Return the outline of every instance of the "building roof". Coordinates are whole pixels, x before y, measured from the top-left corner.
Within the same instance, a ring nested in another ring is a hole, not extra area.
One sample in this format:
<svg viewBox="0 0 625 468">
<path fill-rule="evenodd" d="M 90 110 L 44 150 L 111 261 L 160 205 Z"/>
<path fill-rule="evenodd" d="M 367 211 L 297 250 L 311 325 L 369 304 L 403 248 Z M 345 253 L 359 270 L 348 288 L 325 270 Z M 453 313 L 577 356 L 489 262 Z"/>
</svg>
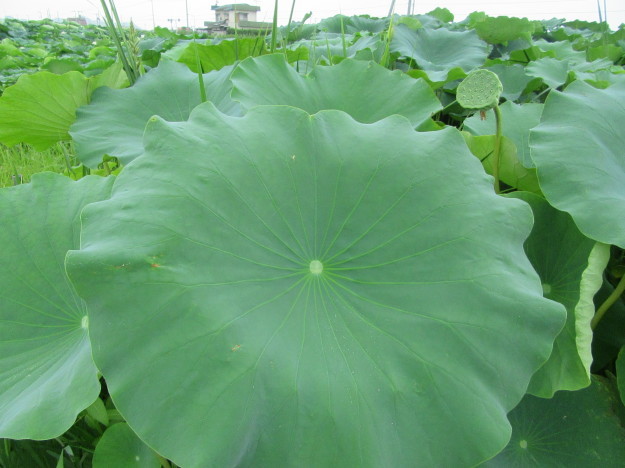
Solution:
<svg viewBox="0 0 625 468">
<path fill-rule="evenodd" d="M 247 4 L 243 3 L 237 3 L 239 4 L 215 5 L 211 5 L 211 10 L 222 11 L 248 11 L 253 12 L 260 11 L 260 7 Z"/>
</svg>

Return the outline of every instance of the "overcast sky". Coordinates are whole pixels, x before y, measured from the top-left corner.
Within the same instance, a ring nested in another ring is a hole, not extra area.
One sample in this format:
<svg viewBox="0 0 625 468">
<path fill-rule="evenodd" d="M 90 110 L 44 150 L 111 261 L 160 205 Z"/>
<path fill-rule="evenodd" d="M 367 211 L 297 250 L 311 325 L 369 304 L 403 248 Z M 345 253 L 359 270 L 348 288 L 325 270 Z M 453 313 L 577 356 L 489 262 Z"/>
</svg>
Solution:
<svg viewBox="0 0 625 468">
<path fill-rule="evenodd" d="M 438 6 L 450 9 L 458 21 L 464 19 L 471 11 L 483 11 L 492 16 L 514 16 L 535 19 L 566 18 L 567 20 L 580 19 L 591 21 L 598 21 L 597 0 L 457 0 L 431 1 L 415 0 L 415 13 L 424 13 Z M 204 21 L 215 21 L 215 15 L 211 8 L 211 4 L 243 3 L 233 1 L 221 0 L 217 2 L 213 0 L 115 0 L 122 22 L 131 19 L 141 28 L 151 29 L 154 24 L 167 27 L 185 26 L 187 22 L 187 12 L 190 27 L 201 27 Z M 46 17 L 55 18 L 82 15 L 95 20 L 102 17 L 99 0 L 0 0 L 0 17 L 9 16 L 24 19 L 40 19 Z M 296 0 L 293 20 L 300 20 L 307 11 L 313 12 L 312 22 L 341 13 L 346 15 L 367 14 L 374 16 L 387 16 L 391 0 Z M 606 0 L 608 22 L 614 30 L 625 21 L 625 0 Z M 249 0 L 245 3 L 261 7 L 258 20 L 263 21 L 272 21 L 274 0 Z M 278 8 L 279 24 L 287 23 L 292 1 L 281 0 Z M 408 6 L 408 0 L 395 0 L 395 13 L 406 14 Z M 600 0 L 602 7 L 605 0 Z"/>
</svg>

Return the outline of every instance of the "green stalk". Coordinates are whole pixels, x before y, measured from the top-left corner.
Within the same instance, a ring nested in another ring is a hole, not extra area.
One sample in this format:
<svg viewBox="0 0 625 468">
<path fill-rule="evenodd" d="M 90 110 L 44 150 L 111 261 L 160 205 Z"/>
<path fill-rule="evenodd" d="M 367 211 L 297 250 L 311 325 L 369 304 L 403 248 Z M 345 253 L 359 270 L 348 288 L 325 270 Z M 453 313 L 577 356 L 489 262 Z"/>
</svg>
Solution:
<svg viewBox="0 0 625 468">
<path fill-rule="evenodd" d="M 199 54 L 198 48 L 198 44 L 196 43 L 195 51 L 196 59 L 196 66 L 198 70 L 198 78 L 200 94 L 201 101 L 202 103 L 207 101 L 206 91 L 205 86 L 203 79 L 203 69 Z M 195 44 L 195 38 L 194 41 Z"/>
<path fill-rule="evenodd" d="M 496 194 L 500 193 L 499 168 L 500 152 L 502 132 L 502 117 L 500 109 L 497 104 L 493 109 L 495 113 L 496 119 L 496 132 L 495 145 L 493 155 L 493 166 L 494 188 Z"/>
<path fill-rule="evenodd" d="M 390 66 L 390 46 L 392 38 L 393 31 L 394 25 L 394 17 L 391 15 L 389 25 L 387 32 L 385 48 L 380 64 L 387 68 Z"/>
<path fill-rule="evenodd" d="M 131 86 L 135 83 L 138 77 L 136 73 L 135 67 L 131 65 L 130 61 L 123 46 L 122 41 L 128 42 L 126 38 L 113 2 L 111 0 L 111 8 L 117 22 L 117 29 L 105 0 L 100 0 L 106 19 L 106 23 L 117 49 L 118 55 L 122 63 L 124 69 L 130 82 Z"/>
<path fill-rule="evenodd" d="M 75 180 L 76 176 L 76 175 L 71 165 L 71 162 L 68 154 L 67 149 L 62 143 L 58 143 L 61 148 L 68 171 L 73 177 Z"/>
<path fill-rule="evenodd" d="M 272 27 L 272 35 L 270 51 L 272 54 L 275 53 L 277 41 L 277 27 L 278 5 L 278 0 L 275 0 L 274 9 L 274 13 Z"/>
<path fill-rule="evenodd" d="M 621 277 L 621 278 L 618 284 L 614 290 L 596 311 L 596 312 L 591 322 L 591 329 L 595 329 L 597 325 L 607 311 L 617 300 L 621 296 L 625 290 L 625 275 Z"/>
</svg>

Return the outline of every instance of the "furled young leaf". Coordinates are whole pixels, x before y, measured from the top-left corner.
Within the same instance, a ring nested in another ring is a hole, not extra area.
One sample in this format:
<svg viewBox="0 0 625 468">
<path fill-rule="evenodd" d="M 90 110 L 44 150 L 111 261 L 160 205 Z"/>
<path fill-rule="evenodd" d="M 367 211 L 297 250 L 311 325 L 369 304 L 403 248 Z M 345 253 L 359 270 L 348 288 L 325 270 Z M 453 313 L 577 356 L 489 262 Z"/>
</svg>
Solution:
<svg viewBox="0 0 625 468">
<path fill-rule="evenodd" d="M 197 108 L 186 123 L 169 123 L 154 117 L 146 128 L 147 153 L 122 171 L 110 200 L 84 210 L 81 249 L 68 254 L 67 270 L 89 308 L 94 356 L 118 408 L 139 436 L 161 454 L 184 466 L 363 466 L 472 466 L 503 449 L 511 433 L 505 414 L 521 400 L 533 372 L 548 358 L 554 339 L 566 320 L 563 306 L 543 298 L 539 280 L 521 247 L 532 226 L 531 209 L 523 202 L 495 196 L 491 182 L 454 128 L 419 134 L 405 118 L 396 115 L 372 124 L 360 124 L 341 111 L 321 111 L 313 116 L 289 106 L 258 106 L 240 118 L 225 116 L 208 103 Z"/>
<path fill-rule="evenodd" d="M 534 226 L 531 234 L 525 243 L 525 250 L 533 266 L 541 278 L 544 297 L 560 302 L 567 308 L 567 322 L 554 344 L 554 349 L 550 358 L 533 377 L 528 392 L 540 397 L 551 398 L 557 390 L 577 390 L 590 385 L 590 366 L 592 362 L 591 348 L 592 334 L 590 323 L 595 311 L 593 297 L 602 284 L 602 275 L 610 256 L 609 246 L 597 243 L 581 234 L 569 214 L 554 209 L 542 198 L 526 192 L 514 192 L 508 196 L 525 200 L 532 208 L 534 215 Z"/>
<path fill-rule="evenodd" d="M 327 109 L 341 110 L 351 115 L 355 120 L 365 123 L 372 123 L 393 114 L 404 115 L 416 127 L 430 118 L 433 113 L 441 109 L 441 105 L 431 89 L 423 80 L 415 80 L 398 71 L 391 71 L 375 63 L 348 59 L 335 66 L 329 67 L 317 67 L 308 75 L 301 75 L 287 63 L 283 55 L 275 54 L 244 60 L 234 71 L 231 78 L 233 85 L 232 98 L 240 102 L 244 108 L 249 109 L 258 105 L 288 105 L 299 108 L 311 113 Z"/>
<path fill-rule="evenodd" d="M 543 104 L 516 104 L 508 101 L 499 106 L 502 117 L 502 134 L 512 140 L 516 146 L 518 159 L 525 168 L 533 168 L 534 164 L 530 156 L 529 138 L 530 130 L 539 124 L 543 106 Z M 496 119 L 492 112 L 486 114 L 486 118 L 483 118 L 477 113 L 464 121 L 464 128 L 475 135 L 494 135 L 496 132 Z"/>
<path fill-rule="evenodd" d="M 137 436 L 127 424 L 122 422 L 108 427 L 98 442 L 93 455 L 93 468 L 159 468 L 162 466 L 158 456 L 155 452 L 142 441 Z"/>
<path fill-rule="evenodd" d="M 488 45 L 477 37 L 476 31 L 466 31 L 462 32 L 452 31 L 444 28 L 436 29 L 429 29 L 423 28 L 415 31 L 400 23 L 394 29 L 394 33 L 391 45 L 391 50 L 415 61 L 417 67 L 425 71 L 433 82 L 445 81 L 450 71 L 455 68 L 459 68 L 466 72 L 470 71 L 482 65 L 487 58 L 488 50 Z"/>
<path fill-rule="evenodd" d="M 187 119 L 192 109 L 201 103 L 198 75 L 190 71 L 184 65 L 169 61 L 163 61 L 158 67 L 142 77 L 130 88 L 119 90 L 100 88 L 93 95 L 90 105 L 79 109 L 76 122 L 72 125 L 70 132 L 76 144 L 77 157 L 88 167 L 95 168 L 101 163 L 104 155 L 118 157 L 122 163 L 127 164 L 143 152 L 142 138 L 146 123 L 151 116 L 158 115 L 169 121 L 182 121 Z M 232 86 L 229 80 L 231 66 L 221 70 L 205 74 L 204 80 L 207 97 L 222 111 L 235 114 L 239 113 L 239 105 L 231 100 L 229 94 Z"/>
<path fill-rule="evenodd" d="M 0 142 L 10 146 L 23 142 L 31 145 L 38 150 L 44 150 L 61 140 L 66 140 L 70 139 L 68 132 L 70 125 L 74 122 L 76 109 L 89 101 L 88 85 L 89 79 L 79 72 L 71 72 L 61 75 L 43 71 L 30 75 L 22 75 L 16 84 L 6 89 L 0 100 Z"/>
<path fill-rule="evenodd" d="M 573 392 L 562 391 L 557 393 L 552 399 L 543 399 L 528 395 L 523 400 L 509 415 L 513 430 L 510 442 L 504 451 L 492 460 L 480 466 L 487 468 L 496 467 L 508 468 L 527 467 L 586 467 L 621 468 L 625 459 L 625 430 L 615 412 L 614 408 L 620 404 L 611 385 L 594 377 L 592 385 L 585 389 Z"/>
<path fill-rule="evenodd" d="M 556 208 L 569 213 L 584 234 L 600 242 L 617 245 L 625 249 L 625 157 L 625 135 L 621 123 L 625 121 L 625 82 L 600 90 L 580 81 L 575 81 L 563 92 L 552 92 L 546 100 L 540 125 L 531 130 L 530 143 L 532 158 L 536 166 L 540 185 L 548 201 Z"/>
<path fill-rule="evenodd" d="M 199 71 L 197 66 L 198 56 L 201 63 L 203 73 L 224 68 L 248 57 L 255 57 L 266 53 L 266 48 L 263 36 L 253 38 L 242 38 L 230 40 L 224 40 L 218 44 L 201 44 L 193 42 L 188 45 L 176 61 L 186 64 L 195 74 Z"/>
<path fill-rule="evenodd" d="M 0 190 L 0 260 L 3 266 L 0 270 L 0 437 L 42 439 L 57 437 L 72 425 L 77 414 L 91 404 L 97 397 L 99 390 L 97 370 L 92 360 L 88 332 L 88 321 L 84 304 L 76 294 L 65 273 L 64 260 L 68 250 L 77 248 L 79 241 L 79 213 L 85 205 L 108 197 L 114 178 L 87 177 L 76 182 L 60 175 L 45 173 L 35 175 L 30 184 Z"/>
</svg>

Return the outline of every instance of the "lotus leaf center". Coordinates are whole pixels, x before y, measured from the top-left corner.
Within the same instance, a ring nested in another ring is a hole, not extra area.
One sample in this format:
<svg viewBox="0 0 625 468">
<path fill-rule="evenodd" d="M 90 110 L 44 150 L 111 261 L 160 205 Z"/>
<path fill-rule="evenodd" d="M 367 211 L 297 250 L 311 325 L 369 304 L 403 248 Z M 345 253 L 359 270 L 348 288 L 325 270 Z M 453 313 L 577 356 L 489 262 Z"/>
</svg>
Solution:
<svg viewBox="0 0 625 468">
<path fill-rule="evenodd" d="M 87 317 L 86 315 L 82 317 L 81 323 L 81 327 L 84 329 L 88 329 L 89 322 L 88 315 Z"/>
<path fill-rule="evenodd" d="M 528 444 L 526 440 L 521 440 L 519 441 L 519 445 L 522 449 L 526 449 L 528 445 Z"/>
<path fill-rule="evenodd" d="M 311 273 L 317 275 L 321 274 L 323 270 L 323 264 L 318 260 L 314 260 L 310 262 L 309 268 Z"/>
<path fill-rule="evenodd" d="M 543 295 L 547 295 L 551 293 L 552 290 L 552 286 L 551 285 L 547 283 L 543 283 L 542 286 L 543 291 Z"/>
</svg>

